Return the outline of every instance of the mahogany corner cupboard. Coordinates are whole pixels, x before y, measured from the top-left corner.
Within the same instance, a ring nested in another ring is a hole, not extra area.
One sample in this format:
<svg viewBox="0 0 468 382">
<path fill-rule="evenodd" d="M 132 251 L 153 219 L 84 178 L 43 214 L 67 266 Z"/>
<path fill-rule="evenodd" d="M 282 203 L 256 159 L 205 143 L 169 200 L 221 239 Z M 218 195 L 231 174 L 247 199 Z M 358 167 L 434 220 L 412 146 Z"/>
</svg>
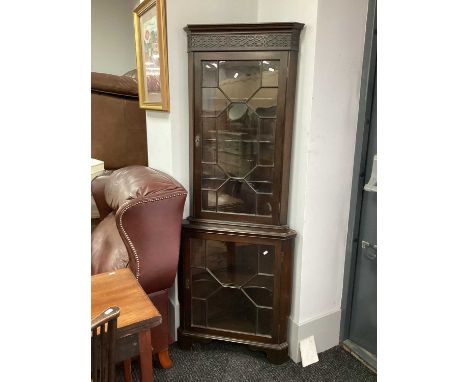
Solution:
<svg viewBox="0 0 468 382">
<path fill-rule="evenodd" d="M 291 259 L 296 232 L 287 226 L 288 195 L 297 62 L 300 34 L 303 27 L 302 23 L 265 23 L 257 24 L 189 25 L 185 29 L 188 35 L 189 75 L 191 206 L 190 218 L 183 222 L 181 256 L 179 275 L 179 296 L 181 304 L 181 324 L 178 331 L 179 343 L 189 349 L 194 340 L 206 341 L 214 339 L 247 344 L 252 348 L 265 351 L 271 362 L 280 363 L 287 360 L 287 324 L 290 308 L 291 274 Z"/>
</svg>

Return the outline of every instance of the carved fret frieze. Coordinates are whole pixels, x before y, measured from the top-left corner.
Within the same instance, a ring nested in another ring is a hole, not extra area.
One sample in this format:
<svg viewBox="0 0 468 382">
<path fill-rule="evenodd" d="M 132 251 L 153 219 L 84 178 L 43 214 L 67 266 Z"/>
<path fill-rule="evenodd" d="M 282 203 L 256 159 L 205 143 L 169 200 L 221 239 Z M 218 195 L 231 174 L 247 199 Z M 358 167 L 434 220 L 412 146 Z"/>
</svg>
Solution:
<svg viewBox="0 0 468 382">
<path fill-rule="evenodd" d="M 285 33 L 266 33 L 244 34 L 220 33 L 213 34 L 195 33 L 190 33 L 188 40 L 188 51 L 226 51 L 249 50 L 298 50 L 299 46 L 299 33 L 296 31 Z"/>
</svg>

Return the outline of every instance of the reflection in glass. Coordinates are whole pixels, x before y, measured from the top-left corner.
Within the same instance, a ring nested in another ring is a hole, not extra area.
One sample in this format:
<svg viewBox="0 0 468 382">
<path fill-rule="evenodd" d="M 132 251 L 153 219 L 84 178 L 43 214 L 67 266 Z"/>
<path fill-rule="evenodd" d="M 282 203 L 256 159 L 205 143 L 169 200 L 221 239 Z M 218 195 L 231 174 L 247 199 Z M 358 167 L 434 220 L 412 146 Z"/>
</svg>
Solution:
<svg viewBox="0 0 468 382">
<path fill-rule="evenodd" d="M 236 122 L 238 122 L 242 123 L 245 119 L 248 109 L 248 108 L 245 103 L 232 103 L 229 108 L 228 111 L 228 117 L 231 125 Z"/>
<path fill-rule="evenodd" d="M 276 60 L 270 60 L 266 61 L 262 61 L 262 87 L 277 87 L 278 85 L 278 77 L 279 65 L 280 61 Z"/>
<path fill-rule="evenodd" d="M 258 194 L 257 197 L 257 215 L 263 216 L 267 216 L 271 217 L 273 212 L 272 207 L 273 200 L 272 195 L 264 194 Z"/>
<path fill-rule="evenodd" d="M 274 271 L 275 246 L 259 245 L 258 248 L 258 274 L 268 274 L 273 275 Z"/>
<path fill-rule="evenodd" d="M 256 275 L 255 277 L 245 284 L 242 288 L 246 292 L 256 305 L 266 307 L 272 307 L 273 303 L 273 282 L 274 284 L 273 276 L 260 275 Z"/>
<path fill-rule="evenodd" d="M 251 187 L 258 193 L 273 193 L 272 187 L 273 181 L 273 167 L 265 167 L 257 166 L 246 178 Z"/>
<path fill-rule="evenodd" d="M 209 240 L 207 243 L 206 253 L 207 261 L 206 268 L 207 266 L 220 283 L 226 286 L 234 286 L 239 287 L 243 285 L 249 280 L 256 275 L 258 266 L 257 261 L 257 246 L 248 244 L 219 242 Z M 223 244 L 222 251 L 218 246 L 217 242 Z"/>
<path fill-rule="evenodd" d="M 218 65 L 217 61 L 202 61 L 202 86 L 205 87 L 217 87 L 218 85 Z"/>
<path fill-rule="evenodd" d="M 205 265 L 204 254 L 204 248 L 205 242 L 200 239 L 195 238 L 191 238 L 190 240 L 191 262 L 191 266 L 194 267 L 204 267 Z"/>
<path fill-rule="evenodd" d="M 222 170 L 215 164 L 210 164 L 202 163 L 202 189 L 216 190 L 225 182 L 226 176 Z"/>
<path fill-rule="evenodd" d="M 218 191 L 218 212 L 245 213 L 254 214 L 256 210 L 256 193 L 245 181 L 241 180 L 229 179 Z"/>
<path fill-rule="evenodd" d="M 235 133 L 224 133 L 220 134 L 220 139 L 218 143 L 218 163 L 223 170 L 230 176 L 235 177 L 243 177 L 249 173 L 255 166 L 257 162 L 258 143 L 254 141 L 242 141 L 238 139 L 238 135 Z"/>
<path fill-rule="evenodd" d="M 224 110 L 228 105 L 229 102 L 223 94 L 218 88 L 202 88 L 202 116 L 218 116 L 220 112 Z"/>
<path fill-rule="evenodd" d="M 228 247 L 230 243 L 222 241 L 214 240 L 206 240 L 206 266 L 212 273 L 213 271 L 215 275 L 219 269 L 223 269 L 223 270 L 227 268 L 227 259 Z"/>
<path fill-rule="evenodd" d="M 261 84 L 260 72 L 261 68 L 261 61 L 219 61 L 219 86 L 228 97 L 233 101 L 246 101 L 256 90 L 260 88 Z"/>
<path fill-rule="evenodd" d="M 216 118 L 202 118 L 202 133 L 203 139 L 216 139 Z"/>
<path fill-rule="evenodd" d="M 265 141 L 274 143 L 275 139 L 275 133 L 276 119 L 272 118 L 263 118 L 265 119 L 261 119 L 259 135 L 259 140 L 261 141 Z"/>
<path fill-rule="evenodd" d="M 214 293 L 217 289 L 221 287 L 218 281 L 213 278 L 207 271 L 196 268 L 192 268 L 192 297 L 201 298 L 205 299 Z"/>
<path fill-rule="evenodd" d="M 261 165 L 269 166 L 269 165 L 273 166 L 274 162 L 274 151 L 275 147 L 273 143 L 260 142 L 259 147 L 259 151 L 258 164 Z"/>
<path fill-rule="evenodd" d="M 258 127 L 260 122 L 258 116 L 244 103 L 232 103 L 228 108 L 227 114 L 228 116 L 228 122 L 225 130 L 220 129 L 220 134 L 227 133 L 233 134 L 227 139 L 250 140 L 256 140 L 258 135 Z"/>
<path fill-rule="evenodd" d="M 202 190 L 202 210 L 215 212 L 216 211 L 217 201 L 217 196 L 216 191 L 210 191 Z"/>
<path fill-rule="evenodd" d="M 276 117 L 277 95 L 278 91 L 277 88 L 262 88 L 248 101 L 248 105 L 261 117 L 267 118 L 268 117 Z"/>
</svg>

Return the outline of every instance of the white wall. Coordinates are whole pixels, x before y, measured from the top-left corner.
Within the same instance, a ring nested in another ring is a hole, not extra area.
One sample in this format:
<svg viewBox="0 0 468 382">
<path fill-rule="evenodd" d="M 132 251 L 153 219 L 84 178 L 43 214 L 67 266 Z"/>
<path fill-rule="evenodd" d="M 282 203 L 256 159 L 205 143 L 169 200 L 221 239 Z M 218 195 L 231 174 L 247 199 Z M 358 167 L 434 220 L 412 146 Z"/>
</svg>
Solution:
<svg viewBox="0 0 468 382">
<path fill-rule="evenodd" d="M 302 37 L 294 129 L 289 222 L 290 226 L 298 231 L 295 253 L 289 340 L 290 344 L 290 355 L 295 361 L 299 361 L 298 342 L 302 339 L 314 334 L 319 352 L 338 344 L 342 287 L 356 130 L 367 11 L 367 0 L 320 0 L 314 1 L 300 0 L 284 2 L 280 0 L 259 0 L 259 21 L 301 21 L 307 23 Z"/>
<path fill-rule="evenodd" d="M 91 23 L 91 71 L 109 73 L 119 75 L 136 68 L 135 47 L 134 37 L 133 16 L 132 12 L 134 8 L 138 3 L 138 0 L 92 0 Z"/>
<path fill-rule="evenodd" d="M 302 262 L 299 321 L 303 322 L 315 317 L 340 309 L 341 301 L 343 273 L 351 188 L 355 141 L 358 113 L 359 97 L 367 14 L 367 0 L 318 0 L 317 29 L 315 53 L 315 72 L 313 88 L 312 115 L 312 128 L 307 150 L 308 175 L 309 181 L 306 188 L 305 223 L 303 228 L 304 242 L 302 250 Z"/>
</svg>

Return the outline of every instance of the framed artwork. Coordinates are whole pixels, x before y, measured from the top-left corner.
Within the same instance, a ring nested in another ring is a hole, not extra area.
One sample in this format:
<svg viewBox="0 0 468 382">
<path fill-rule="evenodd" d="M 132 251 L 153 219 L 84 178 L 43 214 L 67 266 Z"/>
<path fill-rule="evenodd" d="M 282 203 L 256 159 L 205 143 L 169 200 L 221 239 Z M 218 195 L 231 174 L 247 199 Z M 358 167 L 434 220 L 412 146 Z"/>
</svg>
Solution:
<svg viewBox="0 0 468 382">
<path fill-rule="evenodd" d="M 165 0 L 145 0 L 136 7 L 133 12 L 134 18 L 137 68 L 138 80 L 139 104 L 141 108 L 163 111 L 169 111 L 169 90 L 168 77 L 166 23 Z"/>
</svg>

